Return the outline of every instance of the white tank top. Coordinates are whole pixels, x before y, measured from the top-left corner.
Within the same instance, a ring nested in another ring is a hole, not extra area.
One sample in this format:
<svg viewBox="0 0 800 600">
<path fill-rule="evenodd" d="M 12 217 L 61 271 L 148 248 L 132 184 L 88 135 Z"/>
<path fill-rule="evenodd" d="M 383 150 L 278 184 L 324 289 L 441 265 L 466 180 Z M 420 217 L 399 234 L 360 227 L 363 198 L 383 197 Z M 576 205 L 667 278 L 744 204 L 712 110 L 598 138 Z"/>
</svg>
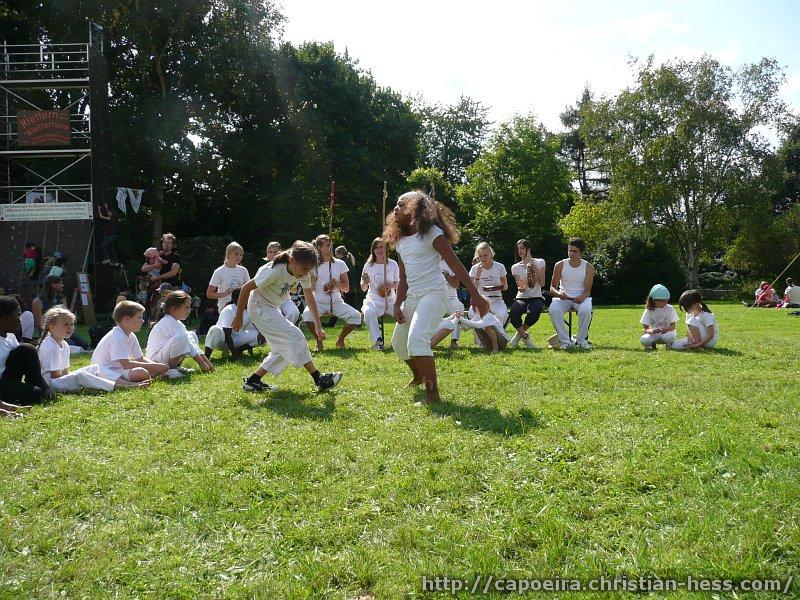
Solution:
<svg viewBox="0 0 800 600">
<path fill-rule="evenodd" d="M 582 259 L 579 267 L 571 267 L 568 260 L 564 260 L 562 264 L 562 270 L 559 290 L 571 297 L 577 297 L 583 294 L 584 290 L 586 274 L 586 268 L 587 262 Z"/>
</svg>

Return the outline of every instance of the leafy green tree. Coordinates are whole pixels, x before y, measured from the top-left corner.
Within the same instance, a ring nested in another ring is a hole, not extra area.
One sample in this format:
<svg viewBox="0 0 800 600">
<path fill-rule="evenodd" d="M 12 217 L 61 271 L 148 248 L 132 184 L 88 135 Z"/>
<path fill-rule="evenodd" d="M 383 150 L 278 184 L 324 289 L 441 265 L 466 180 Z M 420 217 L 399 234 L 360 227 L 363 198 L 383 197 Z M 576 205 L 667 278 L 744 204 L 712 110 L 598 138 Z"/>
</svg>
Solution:
<svg viewBox="0 0 800 600">
<path fill-rule="evenodd" d="M 617 235 L 624 233 L 632 228 L 632 224 L 620 208 L 609 200 L 595 201 L 580 199 L 575 202 L 568 213 L 559 221 L 559 225 L 567 237 L 581 237 L 590 247 Z"/>
<path fill-rule="evenodd" d="M 484 145 L 491 123 L 488 119 L 488 107 L 463 95 L 456 104 L 448 105 L 436 104 L 428 105 L 420 101 L 418 111 L 421 116 L 423 128 L 420 140 L 422 161 L 422 166 L 436 168 L 454 186 L 464 182 L 467 168 L 477 159 Z"/>
<path fill-rule="evenodd" d="M 593 94 L 587 85 L 575 105 L 567 108 L 560 114 L 560 120 L 566 131 L 561 134 L 561 155 L 573 169 L 575 182 L 583 199 L 597 202 L 607 199 L 610 183 L 610 178 L 608 161 L 596 151 L 596 148 L 588 145 L 582 127 L 585 115 L 591 112 L 594 101 Z"/>
<path fill-rule="evenodd" d="M 584 124 L 587 139 L 596 152 L 609 157 L 612 167 L 611 199 L 625 206 L 633 218 L 663 229 L 678 252 L 686 271 L 687 285 L 698 285 L 698 261 L 706 249 L 709 231 L 725 220 L 724 214 L 728 205 L 741 206 L 760 178 L 764 159 L 769 153 L 769 144 L 759 130 L 777 125 L 787 112 L 778 92 L 784 76 L 776 60 L 766 59 L 735 71 L 708 57 L 694 61 L 675 61 L 656 66 L 650 58 L 638 71 L 636 85 L 612 99 L 596 103 Z"/>
<path fill-rule="evenodd" d="M 411 172 L 407 179 L 407 184 L 409 189 L 419 189 L 429 193 L 433 192 L 437 200 L 446 204 L 452 208 L 452 203 L 454 199 L 454 188 L 439 170 L 432 167 L 418 167 Z"/>
<path fill-rule="evenodd" d="M 536 245 L 544 240 L 561 239 L 557 222 L 567 212 L 574 197 L 570 184 L 571 176 L 569 169 L 558 156 L 559 139 L 551 135 L 532 117 L 517 116 L 508 123 L 503 123 L 477 161 L 467 169 L 467 183 L 457 188 L 457 200 L 462 213 L 469 219 L 468 228 L 476 237 L 490 242 L 496 246 L 496 250 L 504 253 L 504 261 L 513 258 L 514 245 L 518 238 L 527 237 Z"/>
</svg>

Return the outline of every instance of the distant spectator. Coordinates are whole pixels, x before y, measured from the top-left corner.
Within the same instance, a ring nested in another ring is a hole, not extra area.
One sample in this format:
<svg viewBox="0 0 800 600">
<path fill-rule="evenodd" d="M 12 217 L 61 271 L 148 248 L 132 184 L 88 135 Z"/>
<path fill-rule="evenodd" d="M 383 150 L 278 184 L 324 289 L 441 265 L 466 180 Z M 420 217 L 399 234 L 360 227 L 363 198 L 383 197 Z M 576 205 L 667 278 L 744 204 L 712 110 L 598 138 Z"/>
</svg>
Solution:
<svg viewBox="0 0 800 600">
<path fill-rule="evenodd" d="M 783 308 L 800 308 L 800 286 L 795 286 L 791 277 L 786 279 L 786 287 L 783 298 L 784 303 Z"/>
<path fill-rule="evenodd" d="M 761 292 L 756 298 L 755 307 L 776 307 L 780 303 L 780 299 L 772 286 L 765 281 L 760 288 Z"/>
</svg>

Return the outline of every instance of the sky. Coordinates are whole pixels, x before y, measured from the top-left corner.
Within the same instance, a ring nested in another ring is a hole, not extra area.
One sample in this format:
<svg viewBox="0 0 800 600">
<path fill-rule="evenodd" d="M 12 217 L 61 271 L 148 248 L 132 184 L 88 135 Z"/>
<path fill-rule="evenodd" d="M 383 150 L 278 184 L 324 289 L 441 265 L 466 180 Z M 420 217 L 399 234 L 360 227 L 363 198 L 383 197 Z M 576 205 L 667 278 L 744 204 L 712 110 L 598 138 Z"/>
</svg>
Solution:
<svg viewBox="0 0 800 600">
<path fill-rule="evenodd" d="M 490 108 L 489 118 L 498 123 L 518 114 L 533 113 L 549 130 L 560 131 L 559 113 L 575 103 L 587 83 L 597 95 L 613 95 L 634 82 L 630 58 L 646 59 L 651 53 L 658 63 L 675 58 L 692 59 L 707 54 L 733 68 L 759 61 L 764 56 L 775 58 L 784 67 L 787 80 L 782 94 L 795 112 L 800 110 L 800 1 L 680 0 L 667 1 L 587 0 L 405 0 L 396 3 L 383 0 L 277 0 L 285 17 L 283 40 L 298 44 L 307 41 L 332 41 L 339 52 L 346 51 L 381 84 L 407 95 L 422 95 L 426 101 L 451 104 L 464 94 Z"/>
</svg>

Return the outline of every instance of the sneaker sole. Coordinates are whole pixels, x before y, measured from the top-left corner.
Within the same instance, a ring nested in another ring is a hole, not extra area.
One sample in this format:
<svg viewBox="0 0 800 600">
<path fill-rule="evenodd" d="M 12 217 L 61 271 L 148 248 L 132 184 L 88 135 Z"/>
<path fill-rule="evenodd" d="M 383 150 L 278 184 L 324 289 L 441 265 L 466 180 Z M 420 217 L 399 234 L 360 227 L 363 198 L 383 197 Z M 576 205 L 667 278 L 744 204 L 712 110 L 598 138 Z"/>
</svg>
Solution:
<svg viewBox="0 0 800 600">
<path fill-rule="evenodd" d="M 343 374 L 339 374 L 339 376 L 332 386 L 323 388 L 324 387 L 317 386 L 318 392 L 322 392 L 330 390 L 337 386 L 341 381 L 343 377 Z"/>
</svg>

